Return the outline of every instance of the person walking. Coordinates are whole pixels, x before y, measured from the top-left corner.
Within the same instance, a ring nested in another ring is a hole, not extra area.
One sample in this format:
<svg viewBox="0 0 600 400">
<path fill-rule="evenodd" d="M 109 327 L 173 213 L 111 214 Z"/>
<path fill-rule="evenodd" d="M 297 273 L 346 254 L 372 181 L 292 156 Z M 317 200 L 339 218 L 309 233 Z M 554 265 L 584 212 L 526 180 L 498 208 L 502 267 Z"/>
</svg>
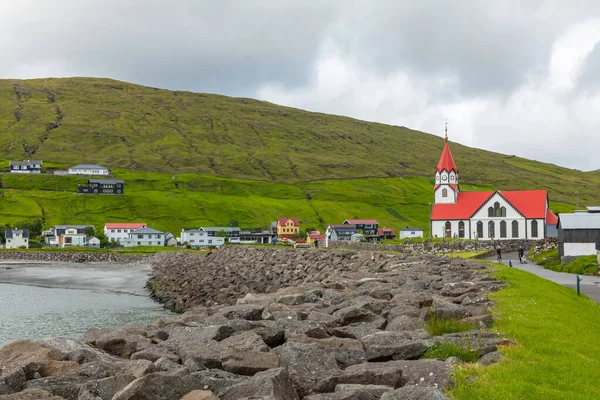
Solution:
<svg viewBox="0 0 600 400">
<path fill-rule="evenodd" d="M 314 241 L 314 246 L 317 250 L 319 247 L 319 241 L 320 240 L 316 239 Z"/>
<path fill-rule="evenodd" d="M 523 264 L 525 260 L 524 261 L 525 257 L 524 254 L 524 250 L 521 245 L 518 250 L 519 261 L 521 265 L 522 264 Z"/>
<path fill-rule="evenodd" d="M 498 262 L 502 262 L 502 251 L 500 246 L 497 246 L 496 253 L 497 251 L 497 260 Z"/>
</svg>

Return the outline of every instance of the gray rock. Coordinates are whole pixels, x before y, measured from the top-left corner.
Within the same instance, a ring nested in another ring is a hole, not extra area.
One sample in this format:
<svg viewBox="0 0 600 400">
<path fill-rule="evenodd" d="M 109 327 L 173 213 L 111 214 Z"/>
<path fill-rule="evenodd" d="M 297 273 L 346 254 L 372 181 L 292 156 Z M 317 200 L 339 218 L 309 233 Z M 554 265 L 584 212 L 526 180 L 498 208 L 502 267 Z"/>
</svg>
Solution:
<svg viewBox="0 0 600 400">
<path fill-rule="evenodd" d="M 178 371 L 153 373 L 139 378 L 132 382 L 114 395 L 113 400 L 132 400 L 149 399 L 178 400 L 185 395 L 194 390 L 200 390 L 204 388 L 201 381 L 183 371 L 179 370 Z"/>
<path fill-rule="evenodd" d="M 433 346 L 433 342 L 427 341 L 416 337 L 416 335 L 410 331 L 394 332 L 396 331 L 384 331 L 365 336 L 360 339 L 365 349 L 367 360 L 375 360 L 390 357 L 397 359 L 415 359 L 421 357 L 429 347 Z"/>
<path fill-rule="evenodd" d="M 493 364 L 498 362 L 504 357 L 500 352 L 496 351 L 485 354 L 484 357 L 483 355 L 479 361 L 480 364 L 484 365 L 488 365 Z"/>
<path fill-rule="evenodd" d="M 386 392 L 394 390 L 393 386 L 382 385 L 366 384 L 338 384 L 335 388 L 335 392 L 356 392 L 354 391 L 366 392 L 372 395 L 376 399 L 378 399 Z"/>
<path fill-rule="evenodd" d="M 279 357 L 274 353 L 269 353 L 257 351 L 242 351 L 232 350 L 230 351 L 225 351 L 221 354 L 222 362 L 222 367 L 225 371 L 240 375 L 253 375 L 258 372 L 279 367 Z"/>
<path fill-rule="evenodd" d="M 329 393 L 317 394 L 307 396 L 302 399 L 304 400 L 378 400 L 380 397 L 375 397 L 371 394 L 363 391 L 358 390 L 356 391 L 350 391 Z"/>
<path fill-rule="evenodd" d="M 256 333 L 252 331 L 246 331 L 238 334 L 235 334 L 221 341 L 220 345 L 232 348 L 241 351 L 255 351 L 268 352 L 270 348 L 263 340 L 261 336 Z"/>
<path fill-rule="evenodd" d="M 443 319 L 460 319 L 471 316 L 471 313 L 465 308 L 461 306 L 455 305 L 445 305 L 441 306 L 435 306 L 426 312 L 425 316 L 425 320 L 434 319 L 432 318 Z"/>
<path fill-rule="evenodd" d="M 161 346 L 154 346 L 132 354 L 130 358 L 132 360 L 141 360 L 139 359 L 148 360 L 154 362 L 161 358 L 166 358 L 170 360 L 175 363 L 180 363 L 181 359 L 178 355 Z"/>
<path fill-rule="evenodd" d="M 195 390 L 190 392 L 181 398 L 181 400 L 220 400 L 220 398 L 210 391 L 200 390 Z"/>
<path fill-rule="evenodd" d="M 243 382 L 233 386 L 226 390 L 221 397 L 222 400 L 235 400 L 243 398 L 255 398 L 259 397 L 264 400 L 299 400 L 300 398 L 293 386 L 293 383 L 286 369 L 282 368 L 278 368 L 258 373 L 254 376 Z"/>
<path fill-rule="evenodd" d="M 254 334 L 255 333 L 260 336 L 265 343 L 271 348 L 279 346 L 285 342 L 285 330 L 275 327 L 259 327 L 254 330 Z"/>
<path fill-rule="evenodd" d="M 421 327 L 424 325 L 424 321 L 420 318 L 411 317 L 406 315 L 401 315 L 391 320 L 387 325 L 385 330 L 390 331 L 402 331 L 413 330 Z"/>
<path fill-rule="evenodd" d="M 396 388 L 401 386 L 405 383 L 402 373 L 401 367 L 396 365 L 391 365 L 379 366 L 378 363 L 365 363 L 356 365 L 349 367 L 340 374 L 325 376 L 319 380 L 317 387 L 317 392 L 331 392 L 339 385 L 347 384 L 370 385 L 381 385 Z M 375 367 L 372 365 L 378 365 Z"/>
<path fill-rule="evenodd" d="M 228 306 L 218 310 L 218 313 L 224 316 L 228 319 L 239 319 L 246 320 L 257 321 L 262 319 L 262 314 L 265 308 L 263 305 L 247 304 L 243 305 Z"/>
<path fill-rule="evenodd" d="M 59 397 L 52 394 L 43 390 L 37 389 L 27 389 L 17 393 L 4 395 L 0 395 L 0 400 L 65 400 L 61 397 Z"/>
<path fill-rule="evenodd" d="M 328 350 L 333 353 L 338 364 L 343 369 L 349 366 L 366 362 L 366 355 L 362 343 L 357 340 L 346 338 L 333 337 L 325 339 L 318 339 L 310 338 L 304 335 L 296 334 L 288 338 L 288 342 L 306 343 L 310 343 Z"/>
<path fill-rule="evenodd" d="M 334 355 L 329 349 L 325 349 L 314 344 L 310 344 L 289 342 L 273 350 L 279 357 L 281 366 L 287 368 L 292 379 L 294 386 L 300 397 L 303 397 L 314 393 L 319 381 L 327 377 L 340 375 L 342 372 L 338 365 Z"/>
<path fill-rule="evenodd" d="M 440 390 L 436 388 L 426 387 L 411 385 L 407 385 L 403 387 L 390 392 L 384 393 L 380 400 L 449 400 Z"/>
<path fill-rule="evenodd" d="M 209 390 L 215 393 L 219 396 L 221 396 L 231 387 L 245 381 L 247 377 L 234 374 L 222 370 L 213 369 L 196 372 L 189 374 L 200 382 L 205 390 Z"/>
<path fill-rule="evenodd" d="M 334 313 L 333 317 L 337 319 L 341 325 L 349 325 L 355 323 L 369 323 L 378 329 L 383 329 L 387 323 L 386 319 L 368 310 L 354 306 L 350 306 L 339 310 Z"/>
<path fill-rule="evenodd" d="M 381 332 L 381 330 L 375 326 L 369 323 L 356 323 L 350 325 L 334 328 L 329 331 L 337 337 L 344 338 L 359 339 L 363 337 L 377 332 Z"/>
<path fill-rule="evenodd" d="M 112 399 L 115 394 L 136 379 L 134 376 L 121 374 L 119 375 L 98 380 L 89 381 L 81 385 L 78 396 L 78 400 L 97 400 L 98 398 L 103 399 Z"/>
<path fill-rule="evenodd" d="M 175 362 L 173 360 L 166 357 L 162 357 L 157 360 L 154 363 L 155 366 L 157 371 L 169 371 L 178 369 L 183 367 L 182 365 Z"/>
<path fill-rule="evenodd" d="M 152 346 L 151 342 L 143 336 L 129 333 L 119 330 L 118 330 L 105 334 L 99 335 L 95 342 L 95 346 L 99 349 L 103 350 L 109 354 L 121 357 L 128 358 L 134 353 L 149 347 Z"/>
<path fill-rule="evenodd" d="M 381 363 L 369 363 L 372 368 L 378 368 L 388 366 L 392 366 L 400 368 L 407 385 L 417 385 L 444 389 L 452 385 L 451 375 L 453 371 L 451 365 L 443 361 L 431 359 L 423 359 L 419 360 L 400 360 Z"/>
</svg>

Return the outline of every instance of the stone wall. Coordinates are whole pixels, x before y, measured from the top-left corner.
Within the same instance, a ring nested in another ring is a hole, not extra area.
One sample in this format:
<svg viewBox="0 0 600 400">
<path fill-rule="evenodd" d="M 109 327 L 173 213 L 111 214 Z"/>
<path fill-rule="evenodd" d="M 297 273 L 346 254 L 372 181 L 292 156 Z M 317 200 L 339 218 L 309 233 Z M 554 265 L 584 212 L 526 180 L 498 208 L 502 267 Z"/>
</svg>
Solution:
<svg viewBox="0 0 600 400">
<path fill-rule="evenodd" d="M 328 245 L 330 249 L 342 249 L 362 251 L 382 251 L 397 252 L 405 254 L 418 255 L 420 254 L 427 255 L 462 252 L 473 252 L 487 250 L 494 251 L 499 245 L 504 252 L 516 252 L 522 246 L 526 251 L 537 244 L 538 241 L 513 240 L 491 241 L 459 240 L 452 240 L 445 242 L 420 242 L 401 244 L 384 244 L 357 242 L 341 241 L 329 241 Z"/>
<path fill-rule="evenodd" d="M 54 251 L 0 251 L 0 260 L 22 260 L 33 261 L 56 262 L 81 262 L 81 260 L 88 262 L 108 262 L 125 263 L 135 261 L 139 261 L 148 258 L 146 255 L 126 254 L 103 252 L 94 252 Z"/>
</svg>

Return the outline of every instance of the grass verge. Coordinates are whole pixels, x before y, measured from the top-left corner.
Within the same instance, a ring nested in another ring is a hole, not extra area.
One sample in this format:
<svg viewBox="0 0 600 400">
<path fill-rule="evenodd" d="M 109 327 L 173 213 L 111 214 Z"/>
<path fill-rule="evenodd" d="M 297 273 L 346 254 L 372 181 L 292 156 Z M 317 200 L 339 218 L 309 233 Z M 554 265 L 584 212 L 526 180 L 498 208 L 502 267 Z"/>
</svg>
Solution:
<svg viewBox="0 0 600 400">
<path fill-rule="evenodd" d="M 585 275 L 597 275 L 600 268 L 597 261 L 597 256 L 593 255 L 579 257 L 568 263 L 563 265 L 559 256 L 558 249 L 554 249 L 530 257 L 535 263 L 542 266 L 547 269 L 559 272 L 562 272 Z"/>
<path fill-rule="evenodd" d="M 473 329 L 473 324 L 462 320 L 457 319 L 453 319 L 431 318 L 425 322 L 425 329 L 433 336 L 440 336 L 447 333 L 453 333 L 467 331 Z"/>
<path fill-rule="evenodd" d="M 479 352 L 470 349 L 465 346 L 449 343 L 436 343 L 433 347 L 429 348 L 424 355 L 423 358 L 435 358 L 446 359 L 453 356 L 458 358 L 464 362 L 469 363 L 473 363 L 477 361 L 480 357 Z"/>
<path fill-rule="evenodd" d="M 600 350 L 597 333 L 600 329 L 600 307 L 586 296 L 578 297 L 574 290 L 558 285 L 517 269 L 499 266 L 496 272 L 498 278 L 508 282 L 508 287 L 489 296 L 497 303 L 494 309 L 495 324 L 494 329 L 516 339 L 519 344 L 501 350 L 506 357 L 502 362 L 491 366 L 466 365 L 458 368 L 455 374 L 456 385 L 449 393 L 452 399 L 534 399 L 600 399 Z"/>
</svg>

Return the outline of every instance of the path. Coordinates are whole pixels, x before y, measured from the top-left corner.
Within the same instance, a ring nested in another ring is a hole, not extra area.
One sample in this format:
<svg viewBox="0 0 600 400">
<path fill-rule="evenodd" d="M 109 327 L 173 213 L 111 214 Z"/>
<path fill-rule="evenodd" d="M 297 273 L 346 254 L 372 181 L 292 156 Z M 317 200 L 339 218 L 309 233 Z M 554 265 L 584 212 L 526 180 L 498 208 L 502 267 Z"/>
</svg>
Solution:
<svg viewBox="0 0 600 400">
<path fill-rule="evenodd" d="M 508 266 L 509 259 L 512 263 L 512 267 L 532 273 L 543 278 L 576 290 L 576 275 L 574 274 L 558 272 L 546 269 L 529 261 L 527 264 L 519 264 L 517 253 L 507 253 L 503 255 L 503 263 Z M 590 297 L 591 299 L 600 304 L 600 277 L 593 276 L 579 275 L 582 277 L 581 286 L 581 292 Z M 496 261 L 496 255 L 487 258 L 487 260 Z"/>
</svg>

